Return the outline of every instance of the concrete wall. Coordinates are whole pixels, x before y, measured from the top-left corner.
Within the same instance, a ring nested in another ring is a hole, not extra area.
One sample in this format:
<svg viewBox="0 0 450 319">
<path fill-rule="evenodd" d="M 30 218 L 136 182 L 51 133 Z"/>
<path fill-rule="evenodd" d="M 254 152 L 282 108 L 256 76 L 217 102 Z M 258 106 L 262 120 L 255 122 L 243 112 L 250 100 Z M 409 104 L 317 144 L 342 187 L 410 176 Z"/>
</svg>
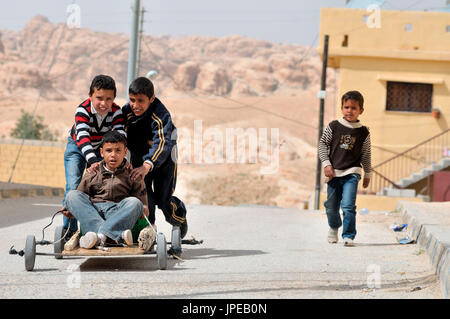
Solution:
<svg viewBox="0 0 450 319">
<path fill-rule="evenodd" d="M 50 142 L 29 140 L 25 140 L 20 153 L 12 178 L 11 182 L 56 187 L 65 187 L 64 163 L 63 156 L 65 148 L 65 143 Z M 22 144 L 22 140 L 10 139 L 0 139 L 0 181 L 7 182 L 11 174 L 12 168 Z"/>
</svg>

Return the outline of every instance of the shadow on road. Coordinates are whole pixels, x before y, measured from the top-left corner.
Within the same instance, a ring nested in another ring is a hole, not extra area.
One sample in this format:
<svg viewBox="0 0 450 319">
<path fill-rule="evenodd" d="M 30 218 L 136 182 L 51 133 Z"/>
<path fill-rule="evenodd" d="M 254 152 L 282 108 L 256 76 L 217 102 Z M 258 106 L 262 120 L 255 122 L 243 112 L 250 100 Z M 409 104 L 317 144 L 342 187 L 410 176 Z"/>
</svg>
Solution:
<svg viewBox="0 0 450 319">
<path fill-rule="evenodd" d="M 80 266 L 80 271 L 83 272 L 108 271 L 125 271 L 129 272 L 136 271 L 154 271 L 159 270 L 158 264 L 157 260 L 156 255 L 152 256 L 144 255 L 146 256 L 132 257 L 90 257 L 84 262 Z M 169 257 L 168 262 L 168 269 L 171 270 L 180 270 L 173 267 L 176 261 Z"/>
<path fill-rule="evenodd" d="M 204 259 L 219 258 L 228 257 L 249 256 L 255 255 L 268 254 L 266 252 L 259 250 L 253 250 L 231 249 L 225 249 L 225 250 L 210 248 L 196 248 L 191 250 L 186 250 L 186 252 L 183 252 L 183 257 L 187 259 Z"/>
</svg>

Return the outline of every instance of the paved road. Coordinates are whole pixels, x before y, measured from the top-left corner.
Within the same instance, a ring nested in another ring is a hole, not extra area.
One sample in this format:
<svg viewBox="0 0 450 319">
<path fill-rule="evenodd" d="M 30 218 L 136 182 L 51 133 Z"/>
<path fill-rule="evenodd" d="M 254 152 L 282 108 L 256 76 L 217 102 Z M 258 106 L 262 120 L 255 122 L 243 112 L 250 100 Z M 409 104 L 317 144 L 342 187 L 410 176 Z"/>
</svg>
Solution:
<svg viewBox="0 0 450 319">
<path fill-rule="evenodd" d="M 45 256 L 37 256 L 34 272 L 25 272 L 24 259 L 16 255 L 0 254 L 0 298 L 210 298 L 217 299 L 240 298 L 248 299 L 259 298 L 442 298 L 438 281 L 429 263 L 428 257 L 414 245 L 398 245 L 395 234 L 389 228 L 390 223 L 401 219 L 398 213 L 372 212 L 367 216 L 357 216 L 358 235 L 355 247 L 344 247 L 342 243 L 331 245 L 326 242 L 327 231 L 326 218 L 323 212 L 317 212 L 261 207 L 234 207 L 188 206 L 190 227 L 187 237 L 194 236 L 205 241 L 201 246 L 184 246 L 183 261 L 170 259 L 168 269 L 163 271 L 158 269 L 155 255 L 131 257 L 66 258 L 59 260 Z M 0 228 L 0 248 L 4 253 L 13 245 L 18 249 L 24 248 L 26 234 L 35 234 L 37 240 L 41 240 L 41 228 L 49 223 L 49 215 L 44 218 Z M 47 212 L 46 208 L 32 204 L 53 204 L 61 202 L 59 198 L 41 198 L 37 200 L 24 200 L 19 204 L 0 202 L 1 215 L 7 211 L 5 207 L 24 207 L 34 211 Z M 170 241 L 170 228 L 158 214 L 157 222 L 159 228 Z M 51 246 L 38 246 L 36 250 L 51 252 Z M 53 224 L 46 234 L 46 239 L 53 239 Z"/>
<path fill-rule="evenodd" d="M 61 209 L 62 197 L 42 197 L 27 197 L 0 199 L 0 228 L 43 218 L 48 217 L 48 221 L 46 225 L 50 222 L 52 216 L 60 209 Z M 61 220 L 62 217 L 58 216 L 54 218 Z"/>
</svg>

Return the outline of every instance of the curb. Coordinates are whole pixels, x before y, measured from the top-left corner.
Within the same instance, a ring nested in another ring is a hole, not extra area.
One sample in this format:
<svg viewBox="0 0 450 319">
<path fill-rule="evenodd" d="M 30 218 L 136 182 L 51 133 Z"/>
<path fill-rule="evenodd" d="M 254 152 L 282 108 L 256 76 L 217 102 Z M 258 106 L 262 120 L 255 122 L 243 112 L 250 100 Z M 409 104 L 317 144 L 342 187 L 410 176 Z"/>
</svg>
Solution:
<svg viewBox="0 0 450 319">
<path fill-rule="evenodd" d="M 48 187 L 50 188 L 40 188 L 18 189 L 0 189 L 0 199 L 16 198 L 25 197 L 32 197 L 45 196 L 49 197 L 54 196 L 64 196 L 64 188 L 54 188 Z"/>
<path fill-rule="evenodd" d="M 443 225 L 435 218 L 412 202 L 399 201 L 396 210 L 402 212 L 403 223 L 408 223 L 408 230 L 411 239 L 415 240 L 419 247 L 424 249 L 430 258 L 430 262 L 435 272 L 439 279 L 441 288 L 444 298 L 450 299 L 450 225 Z"/>
</svg>

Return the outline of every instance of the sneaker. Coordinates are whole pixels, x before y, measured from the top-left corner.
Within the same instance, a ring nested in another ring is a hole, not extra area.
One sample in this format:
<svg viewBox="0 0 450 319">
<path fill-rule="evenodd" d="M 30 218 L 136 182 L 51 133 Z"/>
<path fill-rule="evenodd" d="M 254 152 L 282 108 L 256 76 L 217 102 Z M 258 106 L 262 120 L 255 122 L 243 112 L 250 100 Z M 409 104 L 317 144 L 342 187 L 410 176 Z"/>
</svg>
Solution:
<svg viewBox="0 0 450 319">
<path fill-rule="evenodd" d="M 156 234 L 154 230 L 150 227 L 145 227 L 145 228 L 141 230 L 138 239 L 138 247 L 142 249 L 146 252 L 148 251 L 152 248 L 154 243 L 156 239 Z"/>
<path fill-rule="evenodd" d="M 132 246 L 133 244 L 133 239 L 131 230 L 128 229 L 124 231 L 123 232 L 121 236 L 121 237 L 127 246 Z"/>
<path fill-rule="evenodd" d="M 64 250 L 68 251 L 72 251 L 73 250 L 79 245 L 80 237 L 80 232 L 78 229 L 78 231 L 74 233 L 70 239 L 64 244 Z"/>
<path fill-rule="evenodd" d="M 349 238 L 344 238 L 344 246 L 348 246 L 349 247 L 354 246 L 354 242 L 353 239 Z"/>
<path fill-rule="evenodd" d="M 80 237 L 79 244 L 81 248 L 84 248 L 89 249 L 93 247 L 97 244 L 98 240 L 97 234 L 93 232 L 89 232 Z"/>
<path fill-rule="evenodd" d="M 328 234 L 328 242 L 331 243 L 337 243 L 338 241 L 338 229 L 336 229 L 330 228 Z"/>
</svg>

